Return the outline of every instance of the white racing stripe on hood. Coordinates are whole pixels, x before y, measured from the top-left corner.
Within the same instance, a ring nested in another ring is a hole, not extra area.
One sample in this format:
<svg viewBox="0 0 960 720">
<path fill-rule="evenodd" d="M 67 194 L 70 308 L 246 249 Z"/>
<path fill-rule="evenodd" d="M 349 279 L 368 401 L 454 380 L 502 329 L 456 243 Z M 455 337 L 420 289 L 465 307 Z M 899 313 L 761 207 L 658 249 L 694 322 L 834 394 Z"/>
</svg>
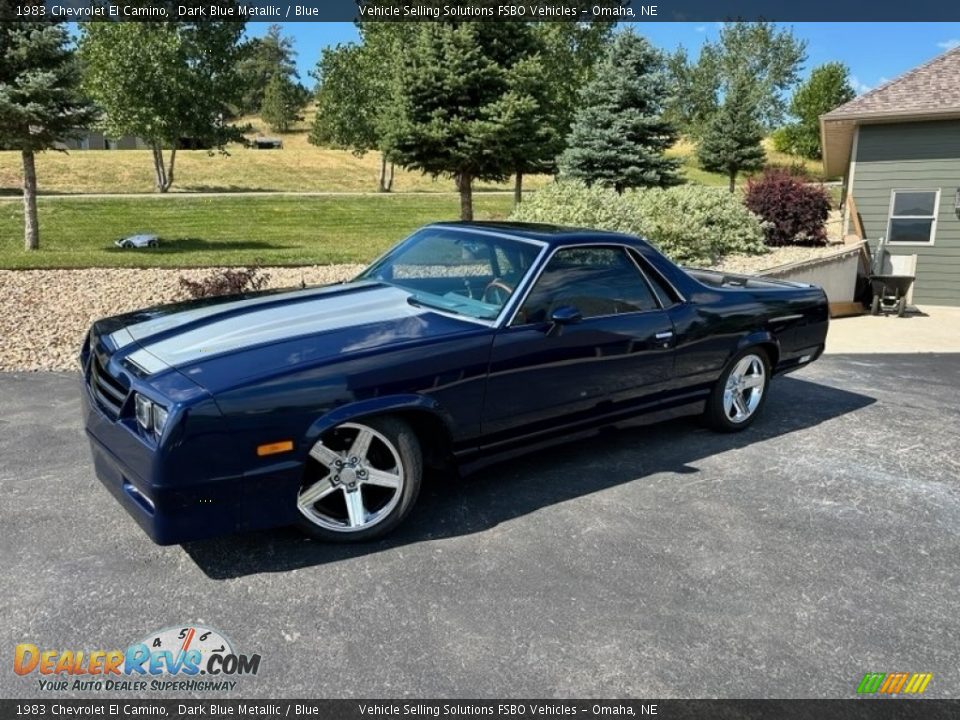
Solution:
<svg viewBox="0 0 960 720">
<path fill-rule="evenodd" d="M 169 366 L 161 360 L 143 349 L 138 349 L 127 356 L 126 360 L 134 365 L 147 374 L 151 375 L 169 368 Z"/>
<path fill-rule="evenodd" d="M 261 297 L 236 300 L 232 302 L 218 303 L 201 307 L 189 309 L 133 324 L 113 334 L 124 333 L 136 340 L 142 340 L 161 332 L 203 319 L 242 308 L 251 308 L 259 305 L 319 296 L 332 292 L 343 291 L 345 285 L 337 285 L 318 288 L 305 289 L 282 293 L 271 293 Z"/>
<path fill-rule="evenodd" d="M 366 292 L 321 297 L 256 310 L 217 320 L 160 341 L 143 343 L 143 349 L 166 364 L 175 367 L 206 358 L 260 344 L 371 323 L 392 321 L 417 315 L 423 312 L 405 302 L 408 294 L 394 288 L 380 288 Z"/>
</svg>

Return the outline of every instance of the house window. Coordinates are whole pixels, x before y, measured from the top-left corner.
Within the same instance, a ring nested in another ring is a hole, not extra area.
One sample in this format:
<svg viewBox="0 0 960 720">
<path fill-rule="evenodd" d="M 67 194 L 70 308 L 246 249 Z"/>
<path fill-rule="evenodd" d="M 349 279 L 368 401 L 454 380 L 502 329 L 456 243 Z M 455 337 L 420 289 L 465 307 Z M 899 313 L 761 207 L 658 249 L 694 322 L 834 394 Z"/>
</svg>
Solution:
<svg viewBox="0 0 960 720">
<path fill-rule="evenodd" d="M 893 190 L 892 194 L 887 236 L 887 241 L 892 244 L 933 244 L 935 235 L 937 210 L 939 206 L 940 190 Z"/>
</svg>

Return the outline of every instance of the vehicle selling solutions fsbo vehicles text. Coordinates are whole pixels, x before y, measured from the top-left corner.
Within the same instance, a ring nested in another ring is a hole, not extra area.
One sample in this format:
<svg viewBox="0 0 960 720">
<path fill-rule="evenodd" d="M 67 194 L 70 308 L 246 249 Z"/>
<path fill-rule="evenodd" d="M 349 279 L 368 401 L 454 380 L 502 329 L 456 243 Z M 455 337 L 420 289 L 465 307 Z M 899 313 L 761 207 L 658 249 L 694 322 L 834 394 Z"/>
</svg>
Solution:
<svg viewBox="0 0 960 720">
<path fill-rule="evenodd" d="M 462 18 L 466 17 L 489 18 L 497 17 L 518 19 L 523 18 L 535 20 L 572 19 L 584 15 L 596 17 L 618 17 L 631 18 L 637 16 L 657 16 L 657 5 L 646 5 L 635 8 L 631 7 L 607 7 L 598 5 L 579 7 L 567 5 L 533 5 L 511 4 L 499 5 L 494 7 L 417 5 L 387 6 L 362 4 L 358 7 L 362 17 L 382 19 L 425 19 Z M 299 16 L 320 14 L 316 8 L 307 8 L 295 6 L 295 14 Z"/>
</svg>

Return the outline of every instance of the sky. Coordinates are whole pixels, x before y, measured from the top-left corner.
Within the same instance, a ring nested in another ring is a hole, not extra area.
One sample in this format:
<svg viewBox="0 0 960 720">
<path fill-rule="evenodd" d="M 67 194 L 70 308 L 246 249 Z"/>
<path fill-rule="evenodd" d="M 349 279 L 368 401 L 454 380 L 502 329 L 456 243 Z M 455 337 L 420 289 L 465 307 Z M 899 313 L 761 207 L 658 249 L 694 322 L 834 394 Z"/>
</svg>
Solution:
<svg viewBox="0 0 960 720">
<path fill-rule="evenodd" d="M 947 50 L 960 44 L 960 23 L 777 23 L 783 27 L 791 27 L 796 36 L 807 41 L 808 58 L 804 70 L 804 77 L 813 68 L 826 62 L 841 61 L 850 68 L 853 85 L 858 93 L 863 93 Z M 293 38 L 298 55 L 297 62 L 301 81 L 310 87 L 315 84 L 310 72 L 315 66 L 323 47 L 358 40 L 356 28 L 352 23 L 297 23 L 281 23 L 284 34 Z M 716 40 L 719 30 L 719 23 L 654 23 L 634 23 L 634 28 L 663 50 L 671 51 L 683 44 L 694 58 L 705 39 Z M 253 36 L 263 35 L 269 25 L 265 23 L 247 23 L 247 34 Z"/>
</svg>

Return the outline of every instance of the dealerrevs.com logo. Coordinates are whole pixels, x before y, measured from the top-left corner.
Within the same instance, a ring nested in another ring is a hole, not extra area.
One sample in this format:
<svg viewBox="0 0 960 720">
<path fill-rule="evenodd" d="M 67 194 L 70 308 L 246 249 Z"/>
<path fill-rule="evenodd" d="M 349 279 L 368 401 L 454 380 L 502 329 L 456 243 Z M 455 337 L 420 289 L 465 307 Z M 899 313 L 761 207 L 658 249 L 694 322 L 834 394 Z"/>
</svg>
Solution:
<svg viewBox="0 0 960 720">
<path fill-rule="evenodd" d="M 32 643 L 17 644 L 14 654 L 14 672 L 22 677 L 35 676 L 40 690 L 45 692 L 82 691 L 132 692 L 141 691 L 181 692 L 186 691 L 231 691 L 238 685 L 237 676 L 256 675 L 260 669 L 261 655 L 236 653 L 232 643 L 218 631 L 198 625 L 168 628 L 152 634 L 122 650 L 77 650 L 43 649 Z"/>
</svg>

